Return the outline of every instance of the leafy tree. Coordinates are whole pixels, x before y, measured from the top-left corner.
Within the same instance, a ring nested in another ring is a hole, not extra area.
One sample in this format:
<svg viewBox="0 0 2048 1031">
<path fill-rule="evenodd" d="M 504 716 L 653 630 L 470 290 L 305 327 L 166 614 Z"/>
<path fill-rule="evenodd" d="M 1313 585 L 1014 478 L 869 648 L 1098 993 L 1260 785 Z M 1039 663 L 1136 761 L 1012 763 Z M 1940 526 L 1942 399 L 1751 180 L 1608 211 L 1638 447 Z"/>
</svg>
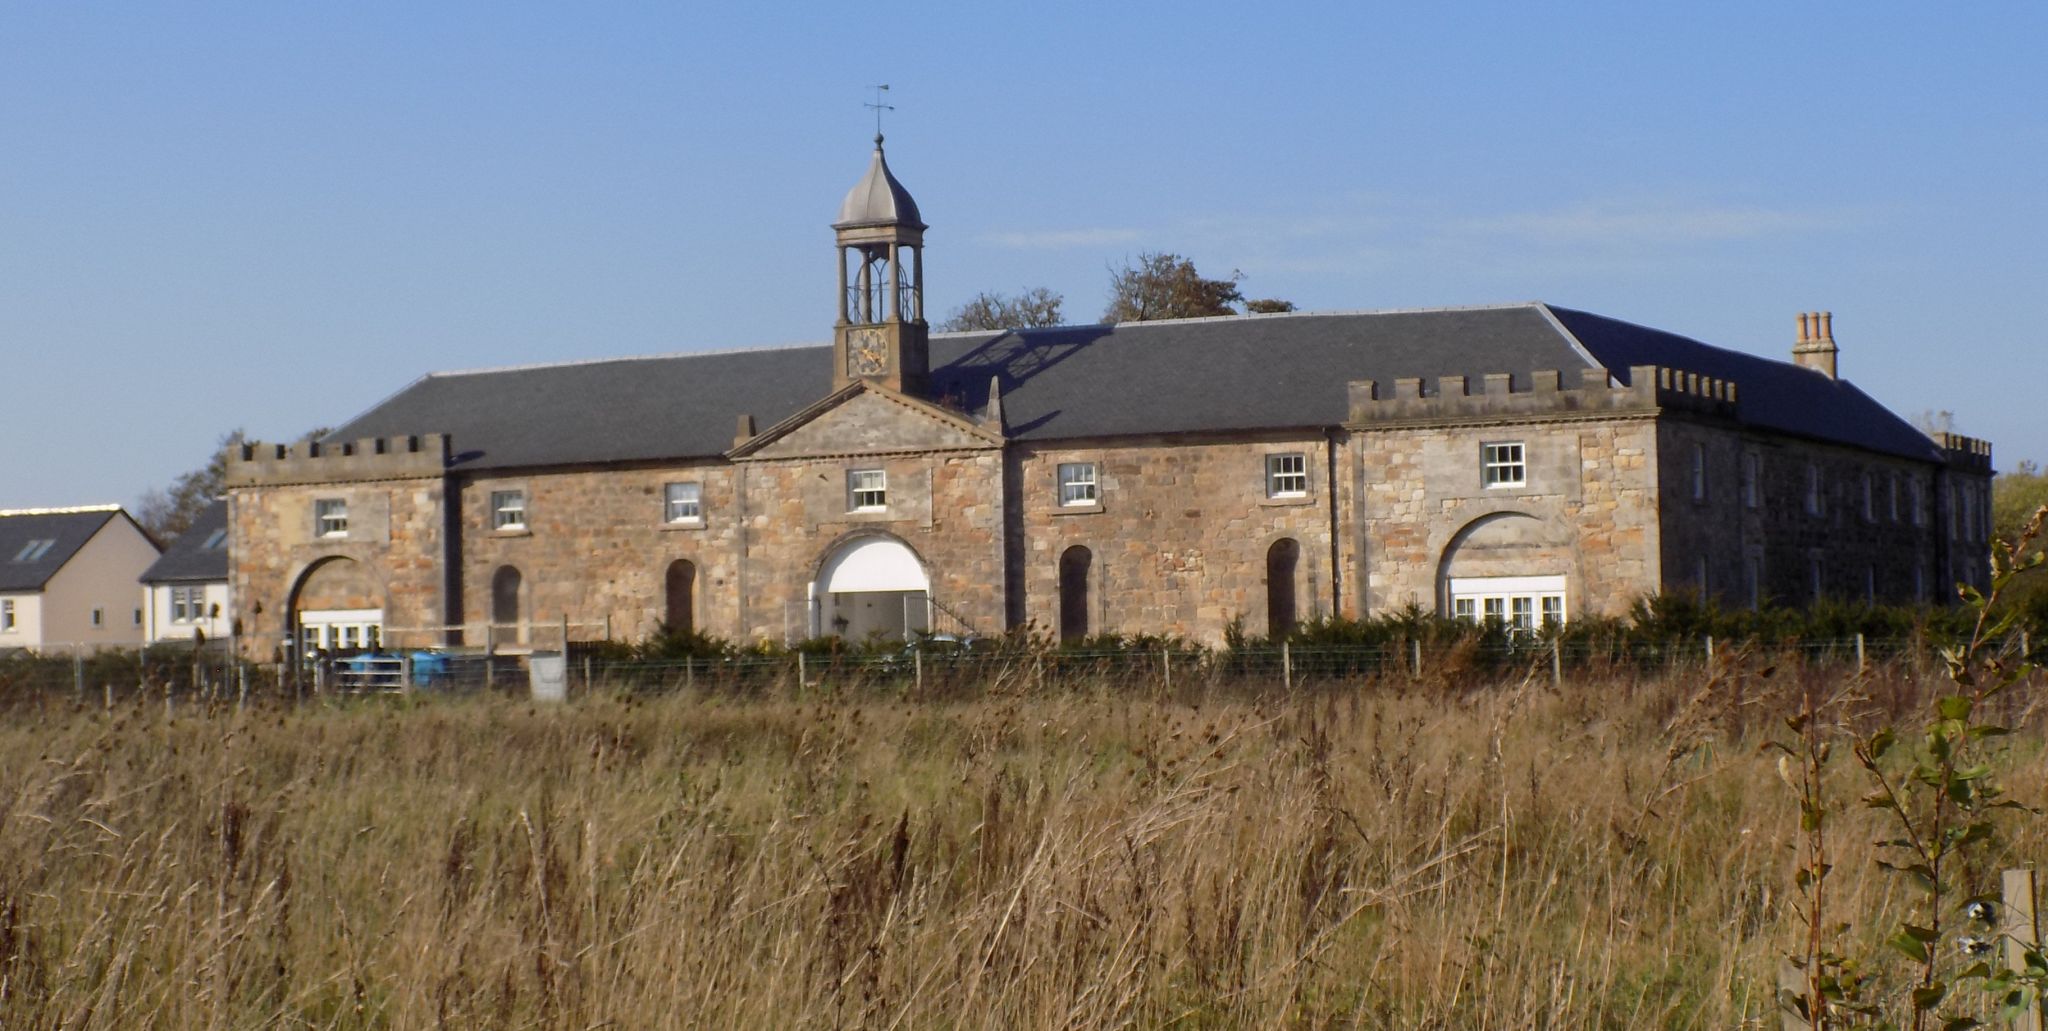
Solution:
<svg viewBox="0 0 2048 1031">
<path fill-rule="evenodd" d="M 1238 313 L 1232 306 L 1244 300 L 1237 284 L 1244 276 L 1235 269 L 1227 280 L 1203 278 L 1189 259 L 1169 252 L 1142 252 L 1134 264 L 1128 261 L 1120 268 L 1112 266 L 1110 300 L 1102 319 L 1109 323 L 1233 315 Z"/>
<path fill-rule="evenodd" d="M 1049 327 L 1062 324 L 1062 295 L 1043 287 L 1035 287 L 1011 296 L 995 292 L 982 292 L 954 311 L 939 327 L 942 332 Z"/>
<path fill-rule="evenodd" d="M 1293 302 L 1285 300 L 1268 298 L 1248 300 L 1244 302 L 1246 312 L 1252 314 L 1262 314 L 1279 313 L 1296 311 L 1297 307 Z"/>
<path fill-rule="evenodd" d="M 2022 460 L 2011 470 L 1998 475 L 1992 485 L 1992 518 L 1994 534 L 2000 541 L 2016 542 L 2036 511 L 2048 505 L 2048 476 L 2037 462 Z M 2006 594 L 2010 604 L 2024 613 L 2031 630 L 2039 637 L 2048 638 L 2048 567 L 2037 567 L 2019 572 Z"/>
<path fill-rule="evenodd" d="M 205 465 L 176 477 L 169 489 L 153 488 L 144 493 L 137 506 L 135 516 L 141 526 L 160 541 L 174 538 L 188 528 L 200 512 L 223 493 L 228 449 L 244 442 L 244 432 L 238 428 L 222 436 Z"/>
</svg>

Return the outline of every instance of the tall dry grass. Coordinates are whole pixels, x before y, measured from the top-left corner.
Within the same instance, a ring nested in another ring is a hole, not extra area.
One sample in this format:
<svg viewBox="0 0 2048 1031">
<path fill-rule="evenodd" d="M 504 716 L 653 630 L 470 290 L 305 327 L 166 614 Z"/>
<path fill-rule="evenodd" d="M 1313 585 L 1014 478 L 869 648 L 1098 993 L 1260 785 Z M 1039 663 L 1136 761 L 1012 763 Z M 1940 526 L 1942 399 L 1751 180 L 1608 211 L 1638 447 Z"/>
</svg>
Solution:
<svg viewBox="0 0 2048 1031">
<path fill-rule="evenodd" d="M 989 696 L 947 701 L 591 697 L 554 709 L 489 698 L 166 716 L 161 707 L 20 709 L 0 731 L 0 1026 L 37 1027 L 1503 1027 L 1775 1027 L 1772 974 L 1800 933 L 1787 904 L 1798 813 L 1760 743 L 1809 671 L 1685 674 L 1551 686 L 1541 679 L 1474 689 L 1394 682 L 1266 694 Z M 1871 817 L 1843 813 L 1831 890 L 1862 949 L 1906 900 L 1870 863 Z M 2004 777 L 2016 798 L 2048 799 L 2038 720 L 2006 757 Z M 1901 707 L 1929 686 L 1900 671 L 1872 682 L 1868 708 Z M 2003 849 L 2011 857 L 2048 858 L 2039 821 L 2021 821 Z"/>
</svg>

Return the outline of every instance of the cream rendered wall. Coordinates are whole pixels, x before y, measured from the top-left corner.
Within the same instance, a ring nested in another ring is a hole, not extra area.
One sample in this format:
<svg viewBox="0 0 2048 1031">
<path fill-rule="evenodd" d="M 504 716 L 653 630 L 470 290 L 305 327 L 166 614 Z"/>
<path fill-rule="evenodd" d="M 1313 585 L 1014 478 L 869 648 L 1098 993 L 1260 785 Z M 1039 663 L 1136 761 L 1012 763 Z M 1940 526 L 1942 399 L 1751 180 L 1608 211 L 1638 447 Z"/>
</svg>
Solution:
<svg viewBox="0 0 2048 1031">
<path fill-rule="evenodd" d="M 0 648 L 40 648 L 42 643 L 41 595 L 36 593 L 17 593 L 13 594 L 0 594 L 0 598 L 12 600 L 15 610 L 15 627 L 11 630 L 0 630 Z"/>
<path fill-rule="evenodd" d="M 135 647 L 144 643 L 145 629 L 133 616 L 144 605 L 139 578 L 161 553 L 125 515 L 110 519 L 46 584 L 43 593 L 43 648 L 102 648 Z M 96 607 L 105 613 L 103 626 L 91 626 L 91 613 Z"/>
<path fill-rule="evenodd" d="M 203 632 L 207 640 L 223 639 L 231 633 L 233 616 L 228 583 L 210 582 L 201 584 L 188 583 L 147 585 L 144 589 L 146 596 L 146 636 L 149 642 L 190 640 L 196 631 Z M 175 622 L 172 617 L 171 594 L 173 587 L 186 587 L 203 586 L 205 611 L 212 613 L 217 609 L 219 616 L 209 616 L 195 622 Z"/>
</svg>

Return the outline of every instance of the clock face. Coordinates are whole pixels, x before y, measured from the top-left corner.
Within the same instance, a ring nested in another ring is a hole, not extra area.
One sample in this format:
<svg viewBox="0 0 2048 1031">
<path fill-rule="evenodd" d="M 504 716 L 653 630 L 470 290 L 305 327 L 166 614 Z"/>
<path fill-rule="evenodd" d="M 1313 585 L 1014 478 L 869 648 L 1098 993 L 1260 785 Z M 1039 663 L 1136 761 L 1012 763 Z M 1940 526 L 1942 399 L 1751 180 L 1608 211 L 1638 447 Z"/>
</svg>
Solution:
<svg viewBox="0 0 2048 1031">
<path fill-rule="evenodd" d="M 874 329 L 856 329 L 849 332 L 847 340 L 847 358 L 848 374 L 852 376 L 870 376 L 884 374 L 887 370 L 887 344 L 882 331 Z"/>
</svg>

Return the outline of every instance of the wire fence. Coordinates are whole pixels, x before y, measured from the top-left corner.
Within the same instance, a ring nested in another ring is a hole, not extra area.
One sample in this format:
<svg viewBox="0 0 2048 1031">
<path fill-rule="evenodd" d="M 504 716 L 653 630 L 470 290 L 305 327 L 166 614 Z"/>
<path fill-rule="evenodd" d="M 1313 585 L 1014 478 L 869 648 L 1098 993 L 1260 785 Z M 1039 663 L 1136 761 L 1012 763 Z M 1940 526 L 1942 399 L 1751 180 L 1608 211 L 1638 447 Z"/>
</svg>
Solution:
<svg viewBox="0 0 2048 1031">
<path fill-rule="evenodd" d="M 1093 649 L 1030 647 L 1003 642 L 922 642 L 891 651 L 788 651 L 643 658 L 605 642 L 574 643 L 564 652 L 521 654 L 452 651 L 372 652 L 327 657 L 299 668 L 243 662 L 218 648 L 14 657 L 0 661 L 0 705 L 27 702 L 112 706 L 140 701 L 177 705 L 293 704 L 369 695 L 491 693 L 520 697 L 557 697 L 576 690 L 645 693 L 688 691 L 761 695 L 777 692 L 951 695 L 982 692 L 1082 690 L 1303 689 L 1367 681 L 1430 680 L 1476 685 L 1513 679 L 1655 674 L 1709 668 L 1739 651 L 1764 660 L 1837 670 L 1904 665 L 1939 670 L 1939 649 L 1925 638 L 1846 638 L 1761 644 L 1708 638 L 1599 641 L 1533 637 L 1520 639 L 1400 640 L 1372 645 L 1249 644 L 1213 650 L 1176 642 Z M 2006 658 L 2048 659 L 2025 634 L 1998 645 Z"/>
</svg>

